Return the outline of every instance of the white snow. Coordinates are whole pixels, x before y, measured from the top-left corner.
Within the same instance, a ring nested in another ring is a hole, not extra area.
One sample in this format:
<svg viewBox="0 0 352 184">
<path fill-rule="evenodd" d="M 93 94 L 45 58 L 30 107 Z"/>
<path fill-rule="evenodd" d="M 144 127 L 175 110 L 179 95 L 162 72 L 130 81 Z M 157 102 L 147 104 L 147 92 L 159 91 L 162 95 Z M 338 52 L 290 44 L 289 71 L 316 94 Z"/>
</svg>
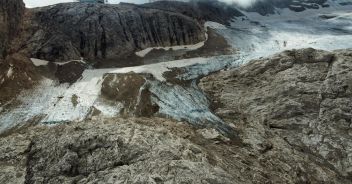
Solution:
<svg viewBox="0 0 352 184">
<path fill-rule="evenodd" d="M 79 62 L 85 64 L 86 64 L 86 63 L 82 57 L 80 60 L 72 60 L 64 62 L 55 62 L 55 64 L 59 65 L 63 65 L 73 62 Z"/>
<path fill-rule="evenodd" d="M 11 66 L 8 70 L 6 74 L 7 78 L 10 78 L 13 74 L 14 70 L 13 72 L 13 67 Z"/>
<path fill-rule="evenodd" d="M 192 50 L 196 50 L 204 46 L 205 41 L 203 41 L 196 44 L 190 45 L 173 46 L 167 47 L 155 47 L 147 48 L 143 50 L 136 52 L 135 54 L 140 57 L 144 57 L 153 50 L 159 50 L 161 49 L 166 51 L 171 50 L 175 50 L 173 51 L 180 50 L 186 50 L 190 51 Z"/>
<path fill-rule="evenodd" d="M 153 50 L 159 50 L 161 49 L 166 51 L 171 50 L 175 50 L 173 51 L 180 50 L 185 50 L 189 51 L 196 50 L 204 46 L 205 42 L 207 41 L 208 37 L 207 33 L 205 33 L 205 41 L 202 41 L 196 44 L 190 45 L 171 46 L 169 47 L 153 47 L 147 48 L 137 52 L 135 52 L 136 55 L 140 57 L 144 57 Z M 209 26 L 209 28 L 218 29 L 226 29 L 226 25 L 225 27 L 224 25 L 214 22 L 209 21 L 204 24 L 206 31 Z"/>
<path fill-rule="evenodd" d="M 216 22 L 208 21 L 205 23 L 205 27 L 208 28 L 210 28 L 219 30 L 223 29 L 227 29 L 228 28 L 224 25 Z"/>
<path fill-rule="evenodd" d="M 72 85 L 66 84 L 58 84 L 54 81 L 50 79 L 45 79 L 33 90 L 28 90 L 21 93 L 17 100 L 21 101 L 23 103 L 8 112 L 1 114 L 0 119 L 0 132 L 6 129 L 27 121 L 36 117 L 41 117 L 40 123 L 56 123 L 70 121 L 80 121 L 85 119 L 89 114 L 92 107 L 94 107 L 102 112 L 102 115 L 108 117 L 113 117 L 117 115 L 123 107 L 120 103 L 112 104 L 106 103 L 99 98 L 104 74 L 109 73 L 126 73 L 130 72 L 143 73 L 152 73 L 159 81 L 166 81 L 162 74 L 174 67 L 189 67 L 198 64 L 209 64 L 207 71 L 209 72 L 219 69 L 213 66 L 219 67 L 219 64 L 224 66 L 233 61 L 229 59 L 222 62 L 217 62 L 216 58 L 197 58 L 193 59 L 189 59 L 173 61 L 142 66 L 113 69 L 88 69 L 84 71 L 81 79 Z M 215 117 L 207 112 L 199 114 L 208 120 L 210 115 L 214 119 Z M 72 103 L 72 99 L 75 94 L 78 99 L 78 103 L 76 106 Z M 180 113 L 173 112 L 173 115 L 179 115 Z M 184 109 L 184 113 L 180 114 L 186 114 L 188 110 Z M 216 66 L 210 63 L 218 63 Z M 165 109 L 165 113 L 167 113 L 168 109 Z M 204 114 L 210 114 L 207 116 Z"/>
<path fill-rule="evenodd" d="M 218 30 L 229 42 L 232 46 L 238 49 L 243 57 L 247 60 L 253 59 L 261 57 L 266 57 L 284 50 L 304 48 L 310 47 L 318 49 L 329 50 L 352 48 L 352 34 L 351 30 L 352 22 L 352 6 L 336 6 L 329 7 L 331 8 L 311 9 L 301 12 L 295 12 L 288 9 L 277 9 L 277 14 L 265 16 L 251 12 L 242 12 L 247 16 L 238 18 L 232 23 L 231 28 L 227 29 Z M 330 19 L 324 19 L 319 16 L 324 15 L 333 15 L 337 17 Z"/>
<path fill-rule="evenodd" d="M 98 100 L 98 101 L 95 102 L 93 106 L 94 107 L 100 111 L 104 117 L 115 117 L 119 115 L 121 110 L 123 107 L 124 106 L 120 103 L 119 103 L 115 105 L 103 102 Z"/>
<path fill-rule="evenodd" d="M 39 59 L 33 58 L 31 58 L 32 63 L 36 66 L 38 67 L 39 66 L 44 66 L 48 65 L 49 61 Z"/>
<path fill-rule="evenodd" d="M 191 65 L 198 64 L 206 63 L 211 61 L 211 58 L 203 58 L 199 57 L 199 58 L 186 59 L 173 61 L 159 63 L 147 65 L 132 67 L 120 68 L 109 71 L 106 73 L 126 73 L 130 72 L 141 73 L 147 73 L 151 74 L 157 79 L 161 81 L 165 81 L 165 79 L 163 75 L 166 71 L 170 71 L 170 68 L 180 68 Z"/>
<path fill-rule="evenodd" d="M 45 66 L 49 64 L 49 61 L 45 60 L 43 60 L 35 58 L 31 58 L 32 63 L 36 66 L 38 67 L 41 66 Z M 84 58 L 79 59 L 81 60 L 72 60 L 64 62 L 53 62 L 57 65 L 63 65 L 73 62 L 79 62 L 85 64 L 87 63 L 82 59 Z"/>
</svg>

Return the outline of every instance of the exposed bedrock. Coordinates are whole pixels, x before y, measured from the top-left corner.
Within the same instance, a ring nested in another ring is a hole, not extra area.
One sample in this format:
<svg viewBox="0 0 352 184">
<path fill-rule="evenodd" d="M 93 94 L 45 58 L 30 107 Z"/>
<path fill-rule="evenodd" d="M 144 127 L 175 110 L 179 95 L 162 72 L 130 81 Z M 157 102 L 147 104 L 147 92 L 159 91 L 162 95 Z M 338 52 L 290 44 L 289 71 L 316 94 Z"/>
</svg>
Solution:
<svg viewBox="0 0 352 184">
<path fill-rule="evenodd" d="M 274 183 L 279 180 L 287 182 L 300 183 L 304 182 L 313 183 L 327 182 L 338 183 L 344 183 L 352 179 L 352 130 L 352 50 L 328 52 L 311 49 L 286 51 L 271 58 L 253 61 L 242 67 L 228 71 L 218 73 L 202 79 L 200 85 L 208 94 L 213 103 L 213 108 L 216 114 L 227 122 L 231 122 L 236 125 L 236 129 L 245 144 L 248 144 L 263 163 L 258 169 L 263 171 L 268 179 Z M 275 172 L 284 177 L 280 179 L 275 177 Z"/>
<path fill-rule="evenodd" d="M 213 156 L 201 147 L 182 137 L 192 132 L 192 128 L 168 120 L 155 118 L 153 119 L 121 119 L 92 121 L 54 127 L 45 127 L 29 128 L 26 134 L 13 134 L 0 139 L 0 160 L 1 164 L 0 171 L 0 183 L 7 183 L 108 183 L 197 183 L 201 182 L 210 184 L 217 183 L 231 183 L 233 177 L 222 168 L 214 166 Z M 167 129 L 173 126 L 173 132 Z"/>
<path fill-rule="evenodd" d="M 8 49 L 10 49 L 11 41 L 15 38 L 13 37 L 18 36 L 20 29 L 25 9 L 24 4 L 21 0 L 0 0 L 0 59 L 6 57 L 7 53 L 8 53 Z"/>
<path fill-rule="evenodd" d="M 15 44 L 16 46 L 16 38 L 21 34 L 23 23 L 23 19 L 25 12 L 25 8 L 24 3 L 20 0 L 0 0 L 0 106 L 12 99 L 24 88 L 30 88 L 36 79 L 38 78 L 34 71 L 34 67 L 26 56 L 16 53 Z"/>
<path fill-rule="evenodd" d="M 32 9 L 32 24 L 27 30 L 30 34 L 23 40 L 27 40 L 23 47 L 30 53 L 31 57 L 49 60 L 50 61 L 59 61 L 77 59 L 81 57 L 98 60 L 119 58 L 128 56 L 136 51 L 150 47 L 159 46 L 168 46 L 194 44 L 205 40 L 205 33 L 203 25 L 194 19 L 177 12 L 173 12 L 150 8 L 129 4 L 110 5 L 79 3 L 66 3 L 37 9 Z"/>
<path fill-rule="evenodd" d="M 149 90 L 149 86 L 146 77 L 151 78 L 151 75 L 146 75 L 137 74 L 132 72 L 125 74 L 107 74 L 104 76 L 104 80 L 102 84 L 101 95 L 103 99 L 107 100 L 106 103 L 111 103 L 117 102 L 122 103 L 123 106 L 120 113 L 123 115 L 131 115 L 147 117 L 154 115 L 159 109 L 157 105 L 151 101 L 151 94 Z"/>
</svg>

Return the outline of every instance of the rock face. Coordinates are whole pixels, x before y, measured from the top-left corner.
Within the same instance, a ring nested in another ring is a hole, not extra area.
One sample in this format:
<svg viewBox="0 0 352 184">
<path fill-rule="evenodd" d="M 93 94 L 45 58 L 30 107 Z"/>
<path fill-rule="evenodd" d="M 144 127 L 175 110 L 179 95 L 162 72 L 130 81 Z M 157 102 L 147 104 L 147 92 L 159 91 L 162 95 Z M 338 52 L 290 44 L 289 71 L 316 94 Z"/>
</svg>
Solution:
<svg viewBox="0 0 352 184">
<path fill-rule="evenodd" d="M 144 7 L 131 4 L 108 5 L 100 4 L 74 3 L 65 3 L 33 10 L 32 25 L 28 30 L 32 33 L 29 39 L 26 43 L 26 48 L 32 57 L 54 61 L 58 61 L 74 59 L 78 59 L 82 57 L 90 59 L 111 59 L 125 57 L 139 50 L 155 46 L 166 46 L 194 44 L 203 41 L 205 37 L 203 25 L 192 18 L 179 13 Z"/>
<path fill-rule="evenodd" d="M 352 50 L 346 51 L 338 51 L 333 53 L 320 51 L 312 49 L 303 49 L 283 52 L 271 58 L 251 62 L 247 65 L 234 70 L 218 73 L 202 79 L 200 85 L 209 95 L 213 102 L 215 112 L 226 121 L 234 123 L 244 143 L 250 147 L 251 151 L 258 159 L 259 165 L 254 168 L 261 171 L 265 180 L 275 183 L 319 183 L 323 182 L 342 183 L 348 183 L 352 177 L 352 146 L 351 142 L 352 138 L 351 126 L 352 120 Z M 282 177 L 277 178 L 275 173 Z"/>
<path fill-rule="evenodd" d="M 24 88 L 28 88 L 32 85 L 34 80 L 37 78 L 34 71 L 33 66 L 28 58 L 18 53 L 14 53 L 12 46 L 16 37 L 21 33 L 21 29 L 24 15 L 25 11 L 24 3 L 20 0 L 0 0 L 0 103 L 1 107 L 5 103 L 12 99 L 20 91 Z"/>
<path fill-rule="evenodd" d="M 5 58 L 4 62 L 0 62 L 0 102 L 1 106 L 5 104 L 14 98 L 22 89 L 26 89 L 31 88 L 36 81 L 39 77 L 33 65 L 30 60 L 26 57 L 20 54 L 13 54 Z"/>
<path fill-rule="evenodd" d="M 7 49 L 8 50 L 12 40 L 19 32 L 20 24 L 22 20 L 25 8 L 23 3 L 22 0 L 0 0 L 0 59 L 6 57 L 7 53 Z"/>
</svg>

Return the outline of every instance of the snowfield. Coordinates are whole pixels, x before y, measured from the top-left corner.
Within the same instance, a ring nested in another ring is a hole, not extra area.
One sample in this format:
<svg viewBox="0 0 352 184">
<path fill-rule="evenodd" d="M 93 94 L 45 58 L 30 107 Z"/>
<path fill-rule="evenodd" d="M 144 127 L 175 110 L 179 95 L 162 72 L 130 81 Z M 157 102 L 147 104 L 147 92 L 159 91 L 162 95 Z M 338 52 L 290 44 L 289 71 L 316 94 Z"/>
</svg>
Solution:
<svg viewBox="0 0 352 184">
<path fill-rule="evenodd" d="M 173 68 L 189 68 L 182 78 L 192 79 L 197 76 L 201 75 L 205 75 L 211 72 L 219 70 L 233 64 L 236 59 L 232 56 L 223 56 L 225 57 L 202 58 L 187 59 L 147 65 L 114 69 L 88 69 L 84 71 L 81 79 L 72 85 L 66 84 L 60 84 L 50 79 L 45 79 L 33 90 L 25 91 L 16 99 L 22 103 L 12 109 L 4 108 L 0 112 L 0 132 L 12 127 L 35 119 L 41 123 L 52 124 L 74 121 L 81 121 L 88 117 L 93 107 L 101 111 L 103 116 L 108 117 L 112 117 L 118 115 L 122 107 L 120 103 L 115 106 L 111 106 L 100 99 L 101 90 L 104 74 L 111 73 L 127 73 L 131 72 L 152 74 L 156 79 L 155 81 L 149 81 L 151 85 L 151 91 L 154 95 L 153 101 L 161 106 L 160 114 L 168 116 L 179 120 L 184 119 L 194 122 L 197 120 L 207 121 L 217 119 L 214 115 L 210 113 L 205 95 L 201 96 L 201 92 L 193 87 L 186 88 L 169 86 L 165 81 L 163 74 Z M 196 66 L 202 66 L 202 71 L 191 69 Z M 184 100 L 194 98 L 195 101 Z M 155 100 L 160 98 L 162 101 Z M 192 109 L 193 113 L 188 112 Z"/>
<path fill-rule="evenodd" d="M 314 9 L 307 10 L 303 12 L 294 12 L 287 9 L 283 9 L 277 10 L 277 14 L 267 16 L 263 16 L 257 13 L 242 12 L 247 17 L 240 17 L 235 19 L 229 29 L 218 30 L 230 43 L 233 47 L 238 48 L 247 59 L 252 59 L 262 57 L 266 57 L 285 50 L 311 47 L 316 49 L 331 50 L 352 48 L 352 33 L 351 29 L 352 21 L 352 6 L 337 6 L 335 0 L 330 8 Z M 325 15 L 334 17 L 329 19 L 323 18 Z"/>
<path fill-rule="evenodd" d="M 160 107 L 158 114 L 180 120 L 185 120 L 196 125 L 213 124 L 219 131 L 226 132 L 227 126 L 209 110 L 209 103 L 205 94 L 199 90 L 195 79 L 215 71 L 238 66 L 252 59 L 268 56 L 284 50 L 311 47 L 318 49 L 330 50 L 352 48 L 352 6 L 338 6 L 334 0 L 331 7 L 317 10 L 310 10 L 300 13 L 292 12 L 287 9 L 279 10 L 276 15 L 262 16 L 256 13 L 243 12 L 246 17 L 237 17 L 229 27 L 213 22 L 209 22 L 205 25 L 212 28 L 225 37 L 234 48 L 238 49 L 239 53 L 229 56 L 221 56 L 206 58 L 194 58 L 133 67 L 105 69 L 87 69 L 83 74 L 81 79 L 72 85 L 60 84 L 50 79 L 44 79 L 35 89 L 26 91 L 19 95 L 17 101 L 20 103 L 9 108 L 0 106 L 0 132 L 23 123 L 36 120 L 41 123 L 52 124 L 70 121 L 81 121 L 90 116 L 91 109 L 95 108 L 101 111 L 103 116 L 117 116 L 122 108 L 122 104 L 117 102 L 113 105 L 106 103 L 99 98 L 104 74 L 109 73 L 126 73 L 131 72 L 152 74 L 156 80 L 147 80 L 152 96 L 151 100 Z M 182 80 L 194 81 L 189 87 L 168 84 L 163 74 L 173 68 L 183 68 L 183 72 L 176 77 Z M 190 46 L 180 46 L 173 48 L 156 48 L 159 49 L 186 49 L 193 50 L 201 47 L 205 42 Z M 136 53 L 139 57 L 143 57 L 155 48 L 149 48 Z M 31 59 L 36 66 L 48 65 L 46 61 Z M 8 76 L 12 75 L 10 70 Z"/>
</svg>

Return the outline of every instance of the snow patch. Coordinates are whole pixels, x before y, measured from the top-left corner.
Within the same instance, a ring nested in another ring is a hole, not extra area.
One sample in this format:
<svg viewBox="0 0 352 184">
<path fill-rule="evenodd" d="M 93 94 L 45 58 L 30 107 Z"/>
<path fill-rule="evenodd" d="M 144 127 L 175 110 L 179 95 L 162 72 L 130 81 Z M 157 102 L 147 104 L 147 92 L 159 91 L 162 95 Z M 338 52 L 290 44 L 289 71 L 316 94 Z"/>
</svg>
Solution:
<svg viewBox="0 0 352 184">
<path fill-rule="evenodd" d="M 121 103 L 117 104 L 118 105 L 113 105 L 99 101 L 95 103 L 93 107 L 100 111 L 104 117 L 115 117 L 119 115 L 121 110 L 122 110 L 123 106 Z"/>
<path fill-rule="evenodd" d="M 218 62 L 218 58 L 200 58 L 180 60 L 135 67 L 108 69 L 88 69 L 84 71 L 81 79 L 72 85 L 66 84 L 60 84 L 50 79 L 44 79 L 34 89 L 23 91 L 17 99 L 21 104 L 1 114 L 0 119 L 0 132 L 37 117 L 41 123 L 51 124 L 70 121 L 82 121 L 89 115 L 93 107 L 101 111 L 101 116 L 112 117 L 118 115 L 123 106 L 118 103 L 112 105 L 101 100 L 100 96 L 104 73 L 126 73 L 130 72 L 141 73 L 150 73 L 154 75 L 156 79 L 160 80 L 159 83 L 164 83 L 165 79 L 162 74 L 172 68 L 189 67 L 199 64 L 203 64 L 203 71 L 211 72 L 218 69 L 221 65 L 226 66 L 234 60 L 228 58 L 222 62 Z M 204 121 L 208 120 L 219 122 L 218 118 L 207 110 L 207 105 L 205 96 L 200 92 L 193 92 L 194 90 L 188 91 L 190 92 L 183 95 L 177 94 L 185 92 L 184 90 L 177 90 L 182 88 L 176 88 L 176 91 L 168 89 L 163 95 L 157 93 L 163 91 L 164 87 L 156 89 L 161 86 L 155 85 L 152 91 L 165 99 L 170 101 L 171 105 L 164 104 L 161 113 L 167 116 L 174 117 L 177 119 L 191 119 L 198 118 Z M 199 103 L 196 103 L 194 108 L 188 108 L 192 106 L 191 101 L 172 104 L 176 101 L 171 99 L 177 96 L 186 96 L 181 99 L 197 98 Z M 200 73 L 197 71 L 191 72 L 191 69 L 186 69 L 191 73 L 190 76 Z M 172 110 L 176 108 L 180 103 L 184 103 L 178 111 Z M 72 96 L 77 96 L 77 103 L 73 103 Z M 212 63 L 218 63 L 216 66 Z M 203 113 L 200 109 L 204 109 Z"/>
<path fill-rule="evenodd" d="M 204 46 L 205 42 L 206 41 L 203 41 L 196 44 L 192 45 L 171 46 L 169 47 L 155 47 L 147 48 L 143 50 L 134 53 L 140 57 L 144 57 L 153 50 L 159 50 L 161 49 L 167 51 L 172 50 L 176 51 L 177 50 L 190 50 L 188 51 L 196 50 Z"/>
<path fill-rule="evenodd" d="M 13 74 L 14 70 L 13 72 L 13 67 L 11 66 L 8 70 L 6 74 L 7 78 L 10 78 Z"/>
<path fill-rule="evenodd" d="M 78 62 L 83 64 L 87 64 L 86 63 L 82 57 L 80 60 L 72 60 L 64 62 L 55 62 L 55 64 L 59 65 L 63 65 L 73 62 Z"/>
<path fill-rule="evenodd" d="M 148 73 L 153 75 L 156 79 L 160 81 L 164 81 L 166 80 L 163 75 L 166 71 L 170 71 L 171 68 L 180 68 L 192 65 L 198 64 L 202 64 L 211 62 L 213 58 L 204 58 L 198 57 L 200 58 L 185 59 L 172 61 L 159 63 L 147 65 L 132 67 L 120 68 L 107 71 L 107 73 L 127 73 L 131 72 L 140 73 Z"/>
<path fill-rule="evenodd" d="M 40 66 L 44 66 L 48 65 L 49 61 L 39 59 L 33 58 L 31 58 L 32 63 L 36 66 L 39 67 Z"/>
<path fill-rule="evenodd" d="M 171 46 L 169 47 L 153 47 L 147 48 L 137 52 L 135 52 L 136 55 L 140 57 L 144 57 L 153 50 L 159 50 L 161 49 L 166 51 L 173 50 L 173 51 L 180 50 L 185 50 L 189 51 L 196 50 L 204 46 L 208 38 L 208 35 L 209 34 L 205 33 L 205 41 L 200 42 L 196 44 L 190 45 Z M 208 27 L 214 29 L 227 29 L 226 26 L 216 22 L 207 21 L 204 25 L 206 32 Z"/>
<path fill-rule="evenodd" d="M 216 22 L 208 21 L 205 23 L 205 27 L 219 30 L 223 29 L 227 29 L 228 28 L 224 25 Z"/>
</svg>

